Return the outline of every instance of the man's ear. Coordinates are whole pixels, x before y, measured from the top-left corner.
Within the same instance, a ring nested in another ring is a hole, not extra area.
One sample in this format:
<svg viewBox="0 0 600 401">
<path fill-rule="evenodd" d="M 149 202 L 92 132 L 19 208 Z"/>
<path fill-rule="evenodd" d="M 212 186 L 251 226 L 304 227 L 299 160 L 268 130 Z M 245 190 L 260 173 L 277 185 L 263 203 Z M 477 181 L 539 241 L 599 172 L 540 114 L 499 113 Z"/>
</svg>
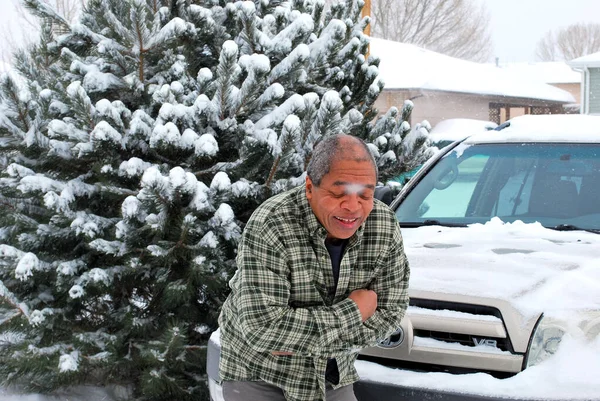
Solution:
<svg viewBox="0 0 600 401">
<path fill-rule="evenodd" d="M 313 185 L 312 181 L 307 175 L 306 180 L 306 186 L 305 184 L 306 190 L 306 196 L 308 200 L 310 200 L 312 199 L 312 195 Z"/>
</svg>

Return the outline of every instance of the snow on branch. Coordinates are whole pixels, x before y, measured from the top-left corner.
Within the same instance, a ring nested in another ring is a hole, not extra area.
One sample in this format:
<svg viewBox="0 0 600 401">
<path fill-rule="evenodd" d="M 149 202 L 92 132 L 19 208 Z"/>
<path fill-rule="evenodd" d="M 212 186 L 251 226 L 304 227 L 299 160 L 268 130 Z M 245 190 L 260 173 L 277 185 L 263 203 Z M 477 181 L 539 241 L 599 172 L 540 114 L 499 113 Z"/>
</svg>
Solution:
<svg viewBox="0 0 600 401">
<path fill-rule="evenodd" d="M 274 125 L 280 125 L 289 115 L 304 111 L 305 106 L 304 99 L 300 94 L 294 94 L 278 107 L 269 114 L 260 119 L 255 125 L 255 129 L 260 130 L 271 127 Z"/>
<path fill-rule="evenodd" d="M 42 19 L 48 18 L 68 28 L 70 27 L 69 22 L 62 16 L 49 4 L 40 0 L 24 0 L 24 4 L 27 9 L 34 15 Z"/>
</svg>

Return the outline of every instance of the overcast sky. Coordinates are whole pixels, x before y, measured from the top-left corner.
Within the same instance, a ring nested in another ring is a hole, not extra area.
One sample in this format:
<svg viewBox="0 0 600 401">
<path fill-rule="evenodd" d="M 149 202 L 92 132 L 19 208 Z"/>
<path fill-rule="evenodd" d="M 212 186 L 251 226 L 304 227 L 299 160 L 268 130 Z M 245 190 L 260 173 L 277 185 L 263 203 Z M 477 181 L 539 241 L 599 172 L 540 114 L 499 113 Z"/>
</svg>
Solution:
<svg viewBox="0 0 600 401">
<path fill-rule="evenodd" d="M 600 0 L 474 0 L 485 3 L 491 17 L 491 30 L 494 49 L 492 61 L 498 56 L 501 63 L 510 62 L 536 61 L 535 56 L 535 46 L 547 31 L 552 30 L 578 22 L 593 22 L 600 23 Z M 21 27 L 17 24 L 18 16 L 14 11 L 13 0 L 0 0 L 0 43 L 0 52 L 6 48 L 6 33 L 10 32 L 17 37 Z"/>
<path fill-rule="evenodd" d="M 476 0 L 484 3 L 490 14 L 492 39 L 494 44 L 494 57 L 498 57 L 501 63 L 510 62 L 537 61 L 535 57 L 535 48 L 538 41 L 544 36 L 547 31 L 567 26 L 579 22 L 591 22 L 600 23 L 600 0 Z"/>
</svg>

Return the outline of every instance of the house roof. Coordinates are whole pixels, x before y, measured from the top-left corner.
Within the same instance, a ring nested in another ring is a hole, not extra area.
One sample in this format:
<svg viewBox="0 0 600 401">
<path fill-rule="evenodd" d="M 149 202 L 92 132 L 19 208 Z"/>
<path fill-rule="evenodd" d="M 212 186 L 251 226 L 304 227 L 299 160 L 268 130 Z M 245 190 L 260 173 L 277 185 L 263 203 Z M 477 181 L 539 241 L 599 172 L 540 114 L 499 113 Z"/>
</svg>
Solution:
<svg viewBox="0 0 600 401">
<path fill-rule="evenodd" d="M 568 92 L 550 85 L 537 81 L 532 81 L 514 74 L 490 64 L 482 64 L 455 58 L 421 48 L 413 45 L 376 38 L 371 38 L 370 54 L 380 58 L 379 78 L 384 81 L 386 89 L 414 89 L 443 91 L 517 98 L 535 99 L 563 103 L 576 103 L 574 97 Z"/>
<path fill-rule="evenodd" d="M 576 67 L 600 67 L 600 52 L 589 54 L 590 55 L 583 56 L 567 62 L 569 66 Z"/>
<path fill-rule="evenodd" d="M 581 83 L 581 73 L 575 70 L 565 62 L 521 62 L 519 63 L 505 63 L 500 65 L 501 68 L 529 80 L 536 80 L 541 82 L 550 84 L 569 83 Z"/>
</svg>

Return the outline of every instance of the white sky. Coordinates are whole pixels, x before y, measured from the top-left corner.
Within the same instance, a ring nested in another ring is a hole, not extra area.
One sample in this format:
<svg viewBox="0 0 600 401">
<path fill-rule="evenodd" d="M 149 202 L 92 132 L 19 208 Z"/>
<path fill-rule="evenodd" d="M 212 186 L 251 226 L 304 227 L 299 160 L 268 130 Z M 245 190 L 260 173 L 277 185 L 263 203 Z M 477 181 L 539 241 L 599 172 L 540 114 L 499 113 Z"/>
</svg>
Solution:
<svg viewBox="0 0 600 401">
<path fill-rule="evenodd" d="M 511 62 L 538 61 L 535 57 L 535 47 L 538 41 L 544 36 L 547 31 L 564 27 L 579 22 L 591 22 L 600 23 L 600 1 L 595 0 L 475 0 L 484 3 L 490 14 L 491 31 L 495 49 L 494 57 L 498 57 L 501 63 Z"/>
</svg>

